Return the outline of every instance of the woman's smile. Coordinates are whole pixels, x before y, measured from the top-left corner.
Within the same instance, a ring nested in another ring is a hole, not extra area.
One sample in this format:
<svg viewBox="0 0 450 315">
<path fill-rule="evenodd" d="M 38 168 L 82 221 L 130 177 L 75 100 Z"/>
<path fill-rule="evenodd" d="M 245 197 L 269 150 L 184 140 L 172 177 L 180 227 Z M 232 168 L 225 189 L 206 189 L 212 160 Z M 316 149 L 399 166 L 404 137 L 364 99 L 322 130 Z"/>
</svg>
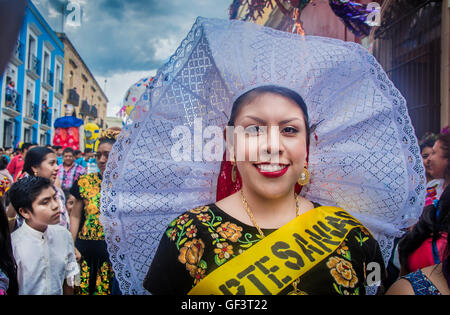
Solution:
<svg viewBox="0 0 450 315">
<path fill-rule="evenodd" d="M 258 164 L 254 164 L 254 165 L 260 174 L 266 177 L 274 178 L 283 176 L 287 171 L 290 165 L 286 164 L 282 164 L 260 163 Z"/>
</svg>

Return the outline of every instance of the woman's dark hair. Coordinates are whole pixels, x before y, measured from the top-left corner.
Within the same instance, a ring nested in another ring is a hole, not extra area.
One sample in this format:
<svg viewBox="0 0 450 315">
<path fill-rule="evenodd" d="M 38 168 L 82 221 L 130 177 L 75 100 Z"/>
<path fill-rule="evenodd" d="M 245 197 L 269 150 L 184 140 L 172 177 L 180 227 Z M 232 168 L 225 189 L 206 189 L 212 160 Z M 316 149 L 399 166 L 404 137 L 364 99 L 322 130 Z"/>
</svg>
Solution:
<svg viewBox="0 0 450 315">
<path fill-rule="evenodd" d="M 450 180 L 450 134 L 439 134 L 435 142 L 439 141 L 441 145 L 441 147 L 444 152 L 444 158 L 448 160 L 449 162 L 446 167 L 444 171 L 444 177 L 445 181 Z"/>
<path fill-rule="evenodd" d="M 8 164 L 8 159 L 4 156 L 0 156 L 0 170 L 2 170 L 6 169 L 6 168 Z"/>
<path fill-rule="evenodd" d="M 55 153 L 54 151 L 46 147 L 38 146 L 40 147 L 35 147 L 30 150 L 27 152 L 23 167 L 23 172 L 27 172 L 30 176 L 34 176 L 34 173 L 32 167 L 38 167 L 45 159 L 47 155 L 51 153 Z"/>
<path fill-rule="evenodd" d="M 403 267 L 407 267 L 408 257 L 422 245 L 425 240 L 431 237 L 433 241 L 437 241 L 442 235 L 442 233 L 447 233 L 447 246 L 443 262 L 443 271 L 450 288 L 450 271 L 448 261 L 449 257 L 450 235 L 450 186 L 448 186 L 442 194 L 439 200 L 438 207 L 434 205 L 429 205 L 425 207 L 421 216 L 418 222 L 411 231 L 406 234 L 400 241 L 398 246 L 400 263 Z"/>
<path fill-rule="evenodd" d="M 420 143 L 420 150 L 422 153 L 423 149 L 424 149 L 428 147 L 433 147 L 435 143 L 435 140 L 433 139 L 429 139 L 425 140 L 421 145 Z"/>
<path fill-rule="evenodd" d="M 41 177 L 28 176 L 23 178 L 16 182 L 12 185 L 9 191 L 10 202 L 16 210 L 19 216 L 23 217 L 19 211 L 20 208 L 27 209 L 33 213 L 32 204 L 40 194 L 44 188 L 53 187 L 53 186 L 49 179 Z"/>
<path fill-rule="evenodd" d="M 228 126 L 234 126 L 236 117 L 243 105 L 247 104 L 251 102 L 257 97 L 263 94 L 268 93 L 276 94 L 287 98 L 295 102 L 299 106 L 303 113 L 305 122 L 306 130 L 306 135 L 307 147 L 309 147 L 310 129 L 308 112 L 307 107 L 302 97 L 296 92 L 290 89 L 284 87 L 272 85 L 268 85 L 255 88 L 243 94 L 236 99 L 233 105 L 228 124 Z"/>
<path fill-rule="evenodd" d="M 10 231 L 9 229 L 7 216 L 2 202 L 0 202 L 0 268 L 3 273 L 5 273 L 9 280 L 9 284 L 8 288 L 6 292 L 9 295 L 18 295 L 19 289 L 17 277 L 17 266 L 13 254 Z"/>
</svg>

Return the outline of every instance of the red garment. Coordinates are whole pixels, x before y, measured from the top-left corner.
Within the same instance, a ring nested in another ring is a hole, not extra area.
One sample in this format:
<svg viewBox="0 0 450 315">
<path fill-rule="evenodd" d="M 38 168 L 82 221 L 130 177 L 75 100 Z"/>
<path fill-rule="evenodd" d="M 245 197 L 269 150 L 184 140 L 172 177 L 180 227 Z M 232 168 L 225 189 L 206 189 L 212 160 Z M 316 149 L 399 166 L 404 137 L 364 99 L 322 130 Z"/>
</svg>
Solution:
<svg viewBox="0 0 450 315">
<path fill-rule="evenodd" d="M 55 134 L 53 140 L 53 145 L 56 145 L 64 147 L 62 148 L 70 147 L 75 150 L 79 150 L 79 131 L 78 127 L 70 127 L 68 128 L 55 128 Z"/>
<path fill-rule="evenodd" d="M 427 238 L 422 244 L 419 248 L 408 257 L 408 261 L 407 266 L 409 272 L 414 272 L 425 267 L 435 265 L 433 257 L 432 244 L 432 238 Z M 442 233 L 441 237 L 436 241 L 437 249 L 439 254 L 439 258 L 441 262 L 444 260 L 444 256 L 447 243 L 447 233 Z"/>
<path fill-rule="evenodd" d="M 14 181 L 18 180 L 17 179 L 17 177 L 22 171 L 24 163 L 24 161 L 21 154 L 20 154 L 16 156 L 10 161 L 10 162 L 7 167 L 7 169 L 9 172 L 13 177 Z"/>
</svg>

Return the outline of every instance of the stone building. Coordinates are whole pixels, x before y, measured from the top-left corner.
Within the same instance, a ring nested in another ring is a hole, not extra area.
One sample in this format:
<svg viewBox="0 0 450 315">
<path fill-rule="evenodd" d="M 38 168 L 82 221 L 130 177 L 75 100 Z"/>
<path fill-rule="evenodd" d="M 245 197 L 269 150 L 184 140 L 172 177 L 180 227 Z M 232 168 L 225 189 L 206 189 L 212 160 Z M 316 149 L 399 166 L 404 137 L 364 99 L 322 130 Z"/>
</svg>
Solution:
<svg viewBox="0 0 450 315">
<path fill-rule="evenodd" d="M 77 118 L 83 119 L 85 124 L 90 123 L 95 123 L 103 130 L 106 126 L 106 120 L 108 99 L 100 86 L 68 37 L 63 33 L 56 33 L 64 45 L 64 83 L 63 105 L 69 104 L 73 105 L 75 112 Z"/>
</svg>

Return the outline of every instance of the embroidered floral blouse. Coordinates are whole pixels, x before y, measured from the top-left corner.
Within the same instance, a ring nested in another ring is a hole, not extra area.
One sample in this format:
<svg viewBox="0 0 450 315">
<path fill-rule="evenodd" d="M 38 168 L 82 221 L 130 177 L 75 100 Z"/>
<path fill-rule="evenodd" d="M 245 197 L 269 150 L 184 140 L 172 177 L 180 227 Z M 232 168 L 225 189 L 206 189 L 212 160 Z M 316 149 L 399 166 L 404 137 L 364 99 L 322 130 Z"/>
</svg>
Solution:
<svg viewBox="0 0 450 315">
<path fill-rule="evenodd" d="M 244 224 L 229 215 L 215 205 L 211 204 L 188 211 L 173 220 L 162 237 L 151 266 L 144 281 L 144 286 L 150 293 L 155 294 L 185 295 L 202 279 L 210 273 L 234 257 L 240 254 L 262 239 L 255 227 Z M 375 277 L 367 266 L 371 262 L 378 263 L 378 279 L 382 281 L 387 277 L 381 252 L 377 242 L 365 228 L 354 227 L 348 234 L 345 240 L 340 247 L 302 276 L 297 287 L 301 294 L 346 295 L 361 295 L 366 294 L 366 272 Z M 292 294 L 294 288 L 291 284 L 282 290 L 280 294 Z M 262 229 L 266 237 L 276 229 Z"/>
<path fill-rule="evenodd" d="M 104 231 L 99 219 L 100 213 L 99 209 L 100 207 L 100 199 L 101 183 L 102 179 L 100 173 L 88 173 L 90 174 L 81 175 L 71 188 L 70 192 L 76 198 L 83 201 L 84 205 L 83 216 L 83 220 L 80 225 L 80 230 L 78 234 L 78 239 L 89 240 L 104 240 Z"/>
</svg>

